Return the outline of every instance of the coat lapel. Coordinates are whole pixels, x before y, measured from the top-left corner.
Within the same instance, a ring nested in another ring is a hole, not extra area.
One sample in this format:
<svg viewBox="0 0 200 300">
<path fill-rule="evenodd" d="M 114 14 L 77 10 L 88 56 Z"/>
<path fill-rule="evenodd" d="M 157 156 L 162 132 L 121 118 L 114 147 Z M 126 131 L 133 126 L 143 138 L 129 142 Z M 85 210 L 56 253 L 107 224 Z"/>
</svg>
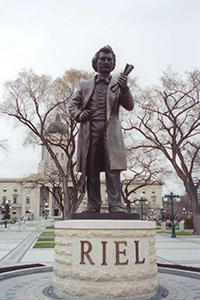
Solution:
<svg viewBox="0 0 200 300">
<path fill-rule="evenodd" d="M 116 93 L 112 92 L 111 88 L 115 83 L 116 85 L 116 80 L 112 77 L 108 87 L 107 96 L 107 121 L 108 121 L 111 115 L 113 106 L 114 106 L 115 101 L 117 97 L 116 98 L 117 94 L 117 91 Z"/>
<path fill-rule="evenodd" d="M 95 87 L 95 77 L 93 78 L 88 81 L 87 82 L 86 86 L 85 87 L 83 98 L 84 99 L 83 102 L 82 107 L 83 105 L 83 109 L 85 108 L 87 104 L 91 97 Z"/>
</svg>

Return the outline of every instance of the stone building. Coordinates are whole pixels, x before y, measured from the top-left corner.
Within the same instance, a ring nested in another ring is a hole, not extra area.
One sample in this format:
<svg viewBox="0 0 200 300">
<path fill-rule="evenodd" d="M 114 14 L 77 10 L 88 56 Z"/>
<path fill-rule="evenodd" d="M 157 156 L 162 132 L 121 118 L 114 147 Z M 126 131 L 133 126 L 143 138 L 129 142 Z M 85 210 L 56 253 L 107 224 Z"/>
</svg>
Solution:
<svg viewBox="0 0 200 300">
<path fill-rule="evenodd" d="M 44 187 L 36 187 L 30 189 L 31 183 L 27 185 L 24 178 L 0 178 L 0 218 L 3 217 L 4 210 L 3 206 L 8 200 L 10 205 L 10 218 L 20 218 L 25 216 L 31 219 L 40 219 L 44 217 L 45 213 L 45 209 L 49 208 L 48 217 L 61 218 L 61 213 L 57 201 L 53 195 Z M 155 184 L 153 185 L 149 185 L 141 189 L 138 189 L 130 199 L 131 205 L 131 212 L 141 212 L 141 203 L 139 202 L 134 205 L 134 200 L 141 198 L 141 193 L 143 194 L 143 198 L 147 199 L 148 205 L 144 204 L 144 214 L 149 216 L 156 217 L 155 211 L 158 211 L 162 204 L 162 185 Z M 39 174 L 42 175 L 47 165 L 49 165 L 53 163 L 44 146 L 42 146 L 42 151 L 41 160 L 38 167 L 38 174 L 32 174 L 29 176 L 28 180 L 33 181 Z M 102 199 L 102 212 L 108 212 L 108 202 L 105 183 L 102 181 L 101 189 Z M 61 163 L 66 164 L 65 154 L 58 150 L 56 154 Z M 86 207 L 87 199 L 86 194 L 84 199 L 80 206 L 78 211 L 80 211 Z"/>
<path fill-rule="evenodd" d="M 27 184 L 24 178 L 0 178 L 0 218 L 2 218 L 4 213 L 3 205 L 8 201 L 10 205 L 10 218 L 20 218 L 25 216 L 31 219 L 40 219 L 44 217 L 46 208 L 48 211 L 48 216 L 54 218 L 62 218 L 61 213 L 56 198 L 44 187 L 29 188 L 33 185 L 31 183 Z M 134 200 L 141 198 L 141 193 L 143 194 L 143 198 L 147 199 L 148 205 L 144 204 L 143 208 L 145 216 L 149 216 L 156 217 L 162 204 L 162 185 L 154 184 L 137 190 L 131 197 L 130 201 L 131 203 L 131 212 L 141 212 L 141 203 L 139 202 L 134 205 Z M 54 163 L 51 158 L 50 155 L 44 146 L 42 146 L 41 157 L 38 167 L 38 174 L 32 174 L 28 177 L 28 181 L 34 181 L 36 178 L 44 176 L 46 170 L 55 170 Z M 108 212 L 108 202 L 105 183 L 102 181 L 101 189 L 102 199 L 102 212 Z M 55 149 L 55 151 L 57 158 L 64 167 L 66 166 L 66 157 L 61 148 Z M 79 212 L 86 207 L 87 199 L 86 195 L 78 210 Z M 51 189 L 50 184 L 47 184 Z"/>
<path fill-rule="evenodd" d="M 4 205 L 9 202 L 10 208 L 10 218 L 16 218 L 27 217 L 32 220 L 33 219 L 37 220 L 47 216 L 53 218 L 61 218 L 61 211 L 58 204 L 56 194 L 57 194 L 56 187 L 51 186 L 48 182 L 43 186 L 34 185 L 34 181 L 39 178 L 45 178 L 46 175 L 56 172 L 55 164 L 45 146 L 43 144 L 41 151 L 41 159 L 38 166 L 38 174 L 31 174 L 27 179 L 23 178 L 0 178 L 0 218 L 4 217 L 5 210 Z M 148 205 L 144 205 L 143 210 L 145 216 L 156 216 L 155 212 L 158 211 L 162 204 L 162 185 L 155 184 L 153 185 L 149 185 L 141 189 L 138 189 L 136 193 L 129 199 L 131 204 L 131 212 L 138 211 L 136 212 L 141 212 L 141 203 L 139 202 L 134 205 L 134 200 L 141 198 L 140 194 L 142 193 L 143 197 L 148 200 Z M 60 120 L 57 114 L 55 122 L 51 123 L 47 131 L 51 136 L 51 138 L 56 140 L 61 133 L 64 137 L 68 131 Z M 53 150 L 58 160 L 64 169 L 66 167 L 66 156 L 62 148 L 54 146 Z M 102 199 L 102 212 L 108 212 L 108 202 L 105 183 L 102 179 L 101 189 Z M 87 200 L 86 195 L 78 210 L 81 211 L 86 207 Z M 53 193 L 50 192 L 54 189 Z"/>
</svg>

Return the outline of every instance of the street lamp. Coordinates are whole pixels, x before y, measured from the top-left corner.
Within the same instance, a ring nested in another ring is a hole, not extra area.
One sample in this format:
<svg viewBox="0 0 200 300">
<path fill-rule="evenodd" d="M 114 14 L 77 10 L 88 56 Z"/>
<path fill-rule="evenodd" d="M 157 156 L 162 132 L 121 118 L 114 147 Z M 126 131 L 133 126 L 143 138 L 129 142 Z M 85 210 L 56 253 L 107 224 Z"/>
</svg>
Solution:
<svg viewBox="0 0 200 300">
<path fill-rule="evenodd" d="M 7 221 L 8 223 L 10 209 L 11 207 L 9 203 L 9 200 L 7 200 L 6 199 L 5 204 L 2 205 L 2 208 L 5 209 L 5 213 L 4 217 L 5 221 L 5 225 L 4 228 L 7 228 Z"/>
<path fill-rule="evenodd" d="M 131 214 L 131 204 L 135 205 L 135 200 L 131 201 L 129 196 L 127 199 L 126 197 L 125 204 L 127 209 L 127 213 Z"/>
<path fill-rule="evenodd" d="M 143 192 L 142 194 L 141 192 L 140 197 L 141 198 L 134 200 L 135 204 L 137 204 L 141 203 L 141 220 L 143 220 L 144 210 L 144 204 L 148 205 L 148 203 L 147 199 L 143 198 L 144 196 Z"/>
<path fill-rule="evenodd" d="M 161 218 L 163 223 L 165 220 L 165 215 L 166 211 L 162 205 L 160 208 Z"/>
<path fill-rule="evenodd" d="M 156 215 L 156 211 L 152 208 L 150 211 L 150 215 L 153 221 L 153 216 Z"/>
<path fill-rule="evenodd" d="M 175 229 L 174 219 L 173 206 L 173 202 L 175 199 L 178 203 L 179 202 L 181 201 L 179 197 L 179 195 L 175 195 L 171 192 L 169 195 L 165 195 L 164 200 L 166 203 L 169 199 L 171 202 L 171 210 L 172 226 L 172 234 L 171 236 L 172 238 L 176 238 Z"/>
<path fill-rule="evenodd" d="M 186 213 L 186 208 L 183 208 L 182 211 L 183 217 L 185 222 L 187 211 Z"/>
<path fill-rule="evenodd" d="M 47 220 L 50 210 L 47 202 L 46 201 L 44 210 L 45 220 Z"/>
</svg>

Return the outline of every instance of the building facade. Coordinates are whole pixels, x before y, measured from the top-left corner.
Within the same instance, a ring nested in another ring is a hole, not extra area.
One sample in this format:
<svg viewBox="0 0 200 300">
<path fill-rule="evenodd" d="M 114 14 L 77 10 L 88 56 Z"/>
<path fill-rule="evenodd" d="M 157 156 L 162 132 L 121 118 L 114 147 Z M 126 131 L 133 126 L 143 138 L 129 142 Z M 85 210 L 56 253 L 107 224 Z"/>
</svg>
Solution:
<svg viewBox="0 0 200 300">
<path fill-rule="evenodd" d="M 27 217 L 31 220 L 37 220 L 46 217 L 46 216 L 54 218 L 63 218 L 58 204 L 55 189 L 52 194 L 51 191 L 56 188 L 49 183 L 44 186 L 33 184 L 37 179 L 45 177 L 48 174 L 56 170 L 55 165 L 50 155 L 44 146 L 42 146 L 41 153 L 41 159 L 38 166 L 38 174 L 32 174 L 27 178 L 0 178 L 0 218 L 3 218 L 5 213 L 5 204 L 9 202 L 10 211 L 9 211 L 11 219 L 15 218 L 18 219 L 23 217 Z M 130 211 L 141 213 L 142 208 L 145 218 L 158 218 L 159 209 L 162 205 L 162 185 L 156 184 L 150 185 L 137 189 L 135 193 L 132 194 L 129 200 L 130 202 Z M 108 212 L 108 199 L 104 180 L 102 180 L 101 188 L 102 202 L 102 212 Z M 60 148 L 53 149 L 56 156 L 63 168 L 67 165 L 65 152 Z M 86 195 L 78 210 L 78 212 L 82 211 L 87 205 L 87 197 Z M 141 199 L 141 192 L 146 201 L 143 205 L 140 201 L 136 202 L 137 199 Z M 127 203 L 124 203 L 125 210 L 127 207 Z M 130 188 L 132 189 L 136 187 L 134 184 Z"/>
</svg>

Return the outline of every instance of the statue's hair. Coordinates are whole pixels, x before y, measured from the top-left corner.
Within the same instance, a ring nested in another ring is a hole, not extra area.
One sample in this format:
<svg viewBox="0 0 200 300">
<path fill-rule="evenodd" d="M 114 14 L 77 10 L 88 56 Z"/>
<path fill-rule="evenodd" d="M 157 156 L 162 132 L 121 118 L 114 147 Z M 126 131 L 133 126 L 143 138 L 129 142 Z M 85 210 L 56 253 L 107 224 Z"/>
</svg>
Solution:
<svg viewBox="0 0 200 300">
<path fill-rule="evenodd" d="M 116 56 L 112 49 L 109 45 L 102 47 L 95 55 L 92 60 L 92 66 L 95 71 L 98 72 L 97 65 L 97 61 L 99 57 L 100 52 L 109 53 L 111 53 L 112 54 L 114 63 L 113 68 L 111 71 L 114 70 L 116 63 Z"/>
</svg>

